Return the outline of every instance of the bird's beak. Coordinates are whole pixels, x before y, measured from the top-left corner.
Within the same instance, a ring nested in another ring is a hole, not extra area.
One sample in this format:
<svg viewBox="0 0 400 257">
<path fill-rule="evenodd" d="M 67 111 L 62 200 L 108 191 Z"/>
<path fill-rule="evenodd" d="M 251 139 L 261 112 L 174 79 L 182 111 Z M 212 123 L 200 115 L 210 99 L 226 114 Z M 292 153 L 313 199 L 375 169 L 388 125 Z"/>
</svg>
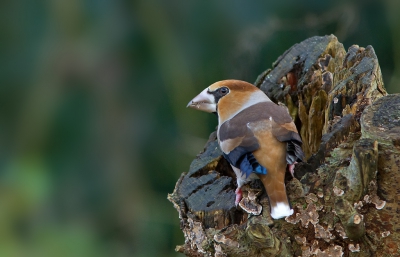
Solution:
<svg viewBox="0 0 400 257">
<path fill-rule="evenodd" d="M 188 107 L 199 110 L 212 113 L 217 111 L 216 109 L 216 105 L 214 96 L 210 93 L 208 92 L 208 88 L 206 88 L 198 95 L 189 102 L 187 106 Z"/>
</svg>

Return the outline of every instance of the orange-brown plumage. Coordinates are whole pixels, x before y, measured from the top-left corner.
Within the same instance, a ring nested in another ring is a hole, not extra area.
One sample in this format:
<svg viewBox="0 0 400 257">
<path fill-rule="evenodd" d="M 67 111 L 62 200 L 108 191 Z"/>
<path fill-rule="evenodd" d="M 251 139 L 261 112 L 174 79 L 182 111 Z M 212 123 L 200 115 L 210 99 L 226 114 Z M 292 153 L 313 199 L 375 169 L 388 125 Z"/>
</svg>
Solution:
<svg viewBox="0 0 400 257">
<path fill-rule="evenodd" d="M 269 196 L 271 208 L 271 217 L 276 218 L 282 218 L 293 213 L 287 198 L 284 180 L 287 164 L 292 173 L 294 164 L 303 159 L 303 153 L 301 149 L 301 140 L 296 128 L 287 110 L 273 103 L 261 90 L 247 82 L 235 80 L 227 80 L 214 83 L 191 101 L 187 106 L 208 112 L 217 112 L 219 121 L 218 130 L 218 141 L 225 158 L 229 161 L 237 176 L 238 185 L 236 203 L 241 199 L 240 187 L 255 177 L 255 173 L 260 178 Z"/>
<path fill-rule="evenodd" d="M 221 98 L 218 104 L 218 115 L 220 120 L 227 120 L 232 114 L 240 110 L 250 99 L 251 95 L 250 93 L 257 92 L 259 91 L 259 89 L 250 84 L 246 82 L 234 80 L 227 80 L 223 81 L 220 81 L 213 84 L 208 88 L 211 90 L 215 90 L 225 85 L 229 85 L 229 89 L 232 91 L 226 96 Z"/>
<path fill-rule="evenodd" d="M 267 192 L 270 201 L 271 209 L 271 215 L 274 216 L 272 213 L 274 209 L 277 205 L 277 203 L 283 203 L 290 206 L 288 201 L 284 182 L 287 164 L 286 157 L 286 143 L 281 142 L 276 139 L 272 133 L 268 130 L 257 132 L 256 136 L 259 140 L 260 144 L 260 148 L 253 153 L 258 162 L 268 170 L 268 173 L 266 175 L 258 174 L 257 175 L 261 180 Z"/>
</svg>

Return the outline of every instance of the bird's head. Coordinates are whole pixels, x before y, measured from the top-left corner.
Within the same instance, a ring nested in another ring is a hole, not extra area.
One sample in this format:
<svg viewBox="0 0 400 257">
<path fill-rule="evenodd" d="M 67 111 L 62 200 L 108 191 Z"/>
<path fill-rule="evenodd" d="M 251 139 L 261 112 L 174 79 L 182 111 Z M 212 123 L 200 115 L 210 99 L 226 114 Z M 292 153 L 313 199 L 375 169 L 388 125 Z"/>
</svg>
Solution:
<svg viewBox="0 0 400 257">
<path fill-rule="evenodd" d="M 253 85 L 247 82 L 238 80 L 222 80 L 211 85 L 190 101 L 187 106 L 188 107 L 212 113 L 217 113 L 221 120 L 225 120 L 237 113 L 241 110 L 253 104 L 263 101 L 270 101 L 268 97 L 259 89 Z"/>
</svg>

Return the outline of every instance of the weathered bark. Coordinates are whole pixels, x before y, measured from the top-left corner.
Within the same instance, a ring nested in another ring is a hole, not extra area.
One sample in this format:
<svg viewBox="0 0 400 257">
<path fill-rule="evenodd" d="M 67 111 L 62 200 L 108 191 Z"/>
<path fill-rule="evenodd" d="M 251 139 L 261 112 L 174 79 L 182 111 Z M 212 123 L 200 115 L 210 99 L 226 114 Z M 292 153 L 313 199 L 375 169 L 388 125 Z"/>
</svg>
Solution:
<svg viewBox="0 0 400 257">
<path fill-rule="evenodd" d="M 222 156 L 213 132 L 203 152 L 198 155 L 191 165 L 188 173 L 183 173 L 177 183 L 173 193 L 168 196 L 178 211 L 181 222 L 181 228 L 185 236 L 185 245 L 177 246 L 176 250 L 190 256 L 400 256 L 400 157 L 400 95 L 386 95 L 377 58 L 372 47 L 351 46 L 347 52 L 332 34 L 324 37 L 313 37 L 295 45 L 284 53 L 273 65 L 272 69 L 265 72 L 255 82 L 272 100 L 286 105 L 295 121 L 303 140 L 307 161 L 296 166 L 294 179 L 287 175 L 286 183 L 289 199 L 296 213 L 286 219 L 272 220 L 269 213 L 268 199 L 261 183 L 257 181 L 243 187 L 244 197 L 238 209 L 234 204 L 235 177 L 228 164 Z"/>
</svg>

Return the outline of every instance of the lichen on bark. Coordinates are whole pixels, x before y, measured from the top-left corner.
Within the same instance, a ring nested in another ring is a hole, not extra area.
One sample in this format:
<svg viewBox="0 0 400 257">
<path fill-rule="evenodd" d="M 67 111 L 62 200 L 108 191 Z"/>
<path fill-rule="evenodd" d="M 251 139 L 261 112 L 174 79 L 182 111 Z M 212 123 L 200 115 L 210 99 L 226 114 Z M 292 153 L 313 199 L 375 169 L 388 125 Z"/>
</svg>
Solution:
<svg viewBox="0 0 400 257">
<path fill-rule="evenodd" d="M 400 95 L 386 95 L 377 58 L 372 47 L 351 46 L 347 52 L 334 35 L 320 37 L 313 37 L 291 47 L 274 63 L 272 68 L 261 74 L 254 83 L 275 102 L 286 105 L 301 135 L 307 161 L 296 165 L 294 178 L 286 176 L 286 185 L 290 201 L 295 211 L 293 215 L 284 219 L 274 220 L 270 217 L 268 199 L 261 183 L 257 181 L 243 187 L 245 198 L 241 208 L 234 205 L 235 178 L 231 169 L 219 150 L 215 133 L 211 134 L 205 148 L 194 160 L 187 173 L 183 173 L 168 198 L 174 205 L 178 212 L 186 242 L 182 246 L 177 246 L 176 250 L 189 256 L 387 256 L 400 256 L 400 206 Z"/>
</svg>

